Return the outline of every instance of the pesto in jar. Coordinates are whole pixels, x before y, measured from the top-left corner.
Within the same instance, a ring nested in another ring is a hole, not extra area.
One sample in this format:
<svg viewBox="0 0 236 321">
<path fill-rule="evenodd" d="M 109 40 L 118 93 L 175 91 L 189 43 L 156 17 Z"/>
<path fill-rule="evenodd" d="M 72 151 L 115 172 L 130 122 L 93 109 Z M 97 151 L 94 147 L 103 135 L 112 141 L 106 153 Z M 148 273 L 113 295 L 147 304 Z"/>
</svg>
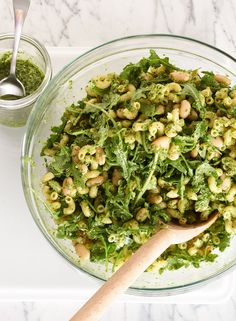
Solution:
<svg viewBox="0 0 236 321">
<path fill-rule="evenodd" d="M 26 94 L 26 96 L 31 95 L 41 84 L 44 78 L 44 74 L 40 68 L 33 63 L 28 59 L 17 59 L 16 70 L 16 77 L 21 81 L 25 88 Z M 11 59 L 12 55 L 11 52 L 5 52 L 4 54 L 0 55 L 0 80 L 1 80 L 9 75 Z"/>
</svg>

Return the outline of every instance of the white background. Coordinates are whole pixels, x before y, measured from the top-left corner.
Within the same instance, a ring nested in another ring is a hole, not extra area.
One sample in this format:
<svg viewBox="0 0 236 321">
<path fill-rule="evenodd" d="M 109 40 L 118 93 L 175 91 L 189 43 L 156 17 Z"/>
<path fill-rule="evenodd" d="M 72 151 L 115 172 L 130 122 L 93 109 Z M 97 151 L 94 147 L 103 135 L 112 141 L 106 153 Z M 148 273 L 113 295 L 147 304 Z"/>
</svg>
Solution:
<svg viewBox="0 0 236 321">
<path fill-rule="evenodd" d="M 216 46 L 232 54 L 236 54 L 236 1 L 230 0 L 128 0 L 34 0 L 31 5 L 25 25 L 24 32 L 34 36 L 48 46 L 93 46 L 120 37 L 134 34 L 147 33 L 169 33 L 183 35 L 196 38 Z M 213 320 L 218 321 L 236 321 L 236 291 L 231 299 L 220 305 L 169 305 L 147 304 L 115 304 L 107 313 L 102 320 L 107 321 L 135 320 L 145 321 L 157 320 L 170 321 L 174 320 L 203 321 Z M 77 308 L 77 302 L 55 302 L 0 302 L 0 321 L 58 321 L 67 320 Z M 13 32 L 11 0 L 0 0 L 0 33 Z M 4 220 L 4 213 L 2 213 L 0 204 L 0 219 Z M 11 250 L 19 252 L 16 239 L 16 246 Z M 0 244 L 0 253 L 3 248 L 4 244 Z M 0 258 L 0 274 L 2 264 Z M 16 277 L 21 277 L 17 273 L 16 266 Z"/>
</svg>

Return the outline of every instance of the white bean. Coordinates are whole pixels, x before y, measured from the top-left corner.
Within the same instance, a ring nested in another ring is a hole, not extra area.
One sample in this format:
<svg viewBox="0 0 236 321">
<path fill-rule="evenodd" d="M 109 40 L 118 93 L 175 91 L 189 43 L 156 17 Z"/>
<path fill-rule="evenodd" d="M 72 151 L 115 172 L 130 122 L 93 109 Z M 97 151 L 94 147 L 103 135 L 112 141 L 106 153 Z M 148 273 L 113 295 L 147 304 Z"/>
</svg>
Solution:
<svg viewBox="0 0 236 321">
<path fill-rule="evenodd" d="M 180 110 L 180 114 L 179 112 L 180 117 L 184 119 L 188 117 L 190 115 L 191 109 L 191 105 L 188 100 L 183 100 L 182 102 L 181 100 Z"/>
<path fill-rule="evenodd" d="M 112 175 L 112 184 L 115 186 L 119 186 L 119 185 L 121 181 L 121 177 L 122 179 L 119 169 L 117 169 L 115 168 Z"/>
<path fill-rule="evenodd" d="M 136 215 L 137 222 L 138 221 L 142 222 L 146 220 L 146 219 L 149 215 L 149 213 L 147 209 L 145 208 L 140 208 Z"/>
<path fill-rule="evenodd" d="M 190 78 L 190 77 L 189 73 L 188 73 L 184 71 L 172 71 L 174 72 L 170 73 L 171 78 L 175 81 L 180 82 L 187 82 Z"/>
<path fill-rule="evenodd" d="M 211 142 L 212 142 L 213 146 L 218 147 L 216 148 L 220 149 L 222 148 L 224 144 L 224 140 L 219 136 L 218 136 L 214 138 L 213 138 Z"/>
<path fill-rule="evenodd" d="M 198 151 L 195 147 L 190 153 L 190 154 L 192 158 L 196 158 L 198 155 Z"/>
<path fill-rule="evenodd" d="M 161 115 L 165 113 L 165 107 L 163 105 L 159 105 L 156 109 L 156 113 L 159 115 Z"/>
<path fill-rule="evenodd" d="M 167 193 L 166 196 L 170 198 L 175 198 L 179 197 L 178 191 L 175 189 L 176 190 L 172 190 Z"/>
<path fill-rule="evenodd" d="M 105 180 L 103 176 L 97 176 L 99 177 L 92 178 L 87 181 L 86 184 L 89 188 L 95 185 L 101 185 L 103 184 Z"/>
<path fill-rule="evenodd" d="M 75 250 L 78 255 L 79 256 L 81 260 L 89 260 L 90 258 L 90 251 L 82 244 L 79 244 L 75 245 Z"/>
<path fill-rule="evenodd" d="M 214 77 L 216 81 L 225 85 L 228 86 L 231 84 L 231 80 L 226 76 L 218 74 L 217 73 Z"/>
<path fill-rule="evenodd" d="M 171 138 L 170 138 L 167 136 L 162 136 L 158 138 L 152 142 L 152 146 L 156 148 L 161 148 L 168 149 L 170 145 Z"/>
<path fill-rule="evenodd" d="M 92 198 L 96 198 L 98 193 L 98 189 L 97 185 L 93 185 L 89 190 L 89 197 Z"/>
<path fill-rule="evenodd" d="M 147 198 L 147 201 L 151 204 L 160 204 L 162 201 L 162 197 L 158 194 L 149 194 Z"/>
</svg>

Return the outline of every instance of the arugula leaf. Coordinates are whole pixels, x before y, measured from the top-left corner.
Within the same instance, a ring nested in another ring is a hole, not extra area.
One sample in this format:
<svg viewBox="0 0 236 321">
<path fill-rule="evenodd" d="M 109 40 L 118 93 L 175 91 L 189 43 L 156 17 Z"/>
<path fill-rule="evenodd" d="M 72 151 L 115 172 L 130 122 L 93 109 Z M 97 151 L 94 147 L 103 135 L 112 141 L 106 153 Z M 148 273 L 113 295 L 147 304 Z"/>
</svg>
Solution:
<svg viewBox="0 0 236 321">
<path fill-rule="evenodd" d="M 107 93 L 109 89 L 108 88 L 104 89 L 98 88 L 94 82 L 92 81 L 90 81 L 89 86 L 94 94 L 100 97 L 102 97 Z"/>
<path fill-rule="evenodd" d="M 223 158 L 222 159 L 223 169 L 226 171 L 227 175 L 231 176 L 235 176 L 236 174 L 236 160 L 231 158 L 232 157 L 225 157 Z"/>
<path fill-rule="evenodd" d="M 70 148 L 65 146 L 62 146 L 60 150 L 54 157 L 53 161 L 49 164 L 49 168 L 52 173 L 56 176 L 60 176 L 63 175 L 69 166 L 71 162 L 71 155 Z"/>
<path fill-rule="evenodd" d="M 57 238 L 61 238 L 61 239 L 65 238 L 72 239 L 76 239 L 78 236 L 78 231 L 79 227 L 78 223 L 72 222 L 74 221 L 70 222 L 66 221 L 58 226 L 56 236 Z"/>
<path fill-rule="evenodd" d="M 152 177 L 156 169 L 157 164 L 159 155 L 158 154 L 157 152 L 156 154 L 155 152 L 153 161 L 150 163 L 149 168 L 148 175 L 140 191 L 137 196 L 136 201 L 135 199 L 135 204 L 137 204 L 137 203 L 141 198 L 146 191 Z"/>
<path fill-rule="evenodd" d="M 94 262 L 102 262 L 106 261 L 107 252 L 105 247 L 100 243 L 102 242 L 96 242 L 91 249 L 91 261 Z"/>
<path fill-rule="evenodd" d="M 179 148 L 180 152 L 184 154 L 191 151 L 192 150 L 196 147 L 196 145 L 200 138 L 204 138 L 206 133 L 207 133 L 208 125 L 206 121 L 198 121 L 200 122 L 196 122 L 196 125 L 193 133 L 190 137 L 190 135 L 183 135 L 185 136 L 177 135 L 177 136 L 173 138 L 174 144 L 176 144 Z"/>
<path fill-rule="evenodd" d="M 131 99 L 132 103 L 134 101 L 136 101 L 142 98 L 146 98 L 146 94 L 144 94 L 150 90 L 150 88 L 148 87 L 140 87 L 142 88 L 138 88 L 135 92 L 132 97 L 132 101 Z"/>
<path fill-rule="evenodd" d="M 148 101 L 143 101 L 141 102 L 141 106 L 140 110 L 145 116 L 150 117 L 154 117 L 152 116 L 156 115 L 156 105 L 151 103 Z"/>
<path fill-rule="evenodd" d="M 170 166 L 178 170 L 178 172 L 183 173 L 185 175 L 187 175 L 188 171 L 186 167 L 186 164 L 180 156 L 178 159 L 174 161 L 167 159 L 165 162 L 165 164 Z"/>
<path fill-rule="evenodd" d="M 55 126 L 51 128 L 51 132 L 52 132 L 44 145 L 43 149 L 42 150 L 40 155 L 43 156 L 44 154 L 44 150 L 47 148 L 52 148 L 54 143 L 59 141 L 62 133 L 63 133 L 65 126 L 68 120 L 67 117 L 66 118 L 64 114 L 61 119 L 62 121 L 61 125 L 59 126 Z"/>
<path fill-rule="evenodd" d="M 123 70 L 120 75 L 121 79 L 127 80 L 131 83 L 135 84 L 136 85 L 140 83 L 139 76 L 140 76 L 142 71 L 146 72 L 150 66 L 154 67 L 158 67 L 162 65 L 169 69 L 170 70 L 179 70 L 181 69 L 177 67 L 169 62 L 169 58 L 168 57 L 162 58 L 157 55 L 155 51 L 151 49 L 150 51 L 150 55 L 148 58 L 144 58 L 140 60 L 141 61 L 135 64 L 131 63 L 126 66 Z"/>
<path fill-rule="evenodd" d="M 140 82 L 138 80 L 142 70 L 140 66 L 137 64 L 130 63 L 124 68 L 120 75 L 120 78 L 124 80 L 128 80 L 130 84 L 131 83 L 135 85 L 136 85 Z"/>
<path fill-rule="evenodd" d="M 91 144 L 93 142 L 92 137 L 87 131 L 85 136 L 85 133 L 83 132 L 76 136 L 76 138 L 74 140 L 74 144 L 80 146 L 78 147 L 82 147 L 82 146 Z"/>
<path fill-rule="evenodd" d="M 202 212 L 208 209 L 209 209 L 210 197 L 211 193 L 209 193 L 209 190 L 205 189 L 204 188 L 204 192 L 202 189 L 201 193 L 200 197 L 199 195 L 197 202 L 196 200 L 194 207 L 196 212 Z"/>
<path fill-rule="evenodd" d="M 195 172 L 195 176 L 199 176 L 199 177 L 204 175 L 209 176 L 214 176 L 215 178 L 219 177 L 217 175 L 216 169 L 208 163 L 206 162 L 204 162 L 200 165 L 199 165 Z"/>
<path fill-rule="evenodd" d="M 205 88 L 210 86 L 211 90 L 216 91 L 220 89 L 221 87 L 220 83 L 215 80 L 214 74 L 213 72 L 203 71 L 204 76 L 201 78 L 200 85 L 203 90 Z"/>
<path fill-rule="evenodd" d="M 224 251 L 230 244 L 231 236 L 225 230 L 225 226 L 223 218 L 222 217 L 218 219 L 209 229 L 210 234 L 213 235 L 217 236 L 220 238 L 220 242 L 218 245 L 218 247 L 220 251 Z"/>
<path fill-rule="evenodd" d="M 91 137 L 91 130 L 89 129 L 78 129 L 80 130 L 72 129 L 74 130 L 68 131 L 68 134 L 75 136 L 85 135 L 86 136 Z"/>
<path fill-rule="evenodd" d="M 193 175 L 193 171 L 190 165 L 191 164 L 182 154 L 181 157 L 183 160 L 185 164 L 188 171 L 188 174 L 191 178 Z"/>
<path fill-rule="evenodd" d="M 204 162 L 200 165 L 199 165 L 195 172 L 195 174 L 192 180 L 192 186 L 193 186 L 195 191 L 197 192 L 201 190 L 204 187 L 205 183 L 205 176 L 207 177 L 212 176 L 216 178 L 216 180 L 218 176 L 217 175 L 216 169 L 208 163 Z"/>
<path fill-rule="evenodd" d="M 208 129 L 208 125 L 206 121 L 205 120 L 197 122 L 193 135 L 193 136 L 195 140 L 196 141 L 197 141 L 201 138 L 206 134 Z"/>
<path fill-rule="evenodd" d="M 147 84 L 154 83 L 169 83 L 167 82 L 171 81 L 171 79 L 169 75 L 164 73 L 162 74 L 160 74 L 156 76 L 155 77 L 152 81 L 148 82 L 147 80 Z"/>
<path fill-rule="evenodd" d="M 87 104 L 86 108 L 81 112 L 84 114 L 93 114 L 94 117 L 95 115 L 95 117 L 100 114 L 101 110 L 107 111 L 105 110 L 109 109 L 109 103 L 107 102 L 103 102 L 101 103 L 91 104 Z"/>
<path fill-rule="evenodd" d="M 187 251 L 177 249 L 171 253 L 167 259 L 168 264 L 167 267 L 168 270 L 174 270 L 179 269 L 182 267 L 187 267 L 192 264 L 195 268 L 199 268 L 202 261 L 211 262 L 212 262 L 216 259 L 217 255 L 212 253 L 209 254 L 205 256 L 198 254 L 194 256 L 190 256 Z"/>
<path fill-rule="evenodd" d="M 170 218 L 168 214 L 167 215 L 166 211 L 160 208 L 159 205 L 152 205 L 150 209 L 150 213 L 153 217 L 158 218 L 163 222 L 165 223 L 169 223 L 171 219 Z"/>
<path fill-rule="evenodd" d="M 194 137 L 188 136 L 183 136 L 177 135 L 173 140 L 175 144 L 179 146 L 179 149 L 181 153 L 186 153 L 190 151 L 195 148 L 196 144 L 196 141 Z"/>
<path fill-rule="evenodd" d="M 234 107 L 232 107 L 229 111 L 230 115 L 235 118 L 236 118 L 236 106 Z"/>
<path fill-rule="evenodd" d="M 84 109 L 86 105 L 85 102 L 81 101 L 77 101 L 79 102 L 76 104 L 74 103 L 72 104 L 66 108 L 66 112 L 68 112 L 72 114 L 77 115 L 81 113 L 81 109 Z"/>
<path fill-rule="evenodd" d="M 130 175 L 129 167 L 128 162 L 128 153 L 122 140 L 122 138 L 120 138 L 117 143 L 117 138 L 114 142 L 113 149 L 113 153 L 115 154 L 117 163 L 122 169 L 123 174 L 122 176 L 127 180 L 129 179 Z"/>
<path fill-rule="evenodd" d="M 156 50 L 151 49 L 150 51 L 150 55 L 148 59 L 150 66 L 157 67 L 161 65 L 165 66 L 166 67 L 171 70 L 179 70 L 181 69 L 174 65 L 169 62 L 169 58 L 167 57 L 163 58 L 159 57 L 155 51 Z"/>
<path fill-rule="evenodd" d="M 197 89 L 193 84 L 188 83 L 186 84 L 185 84 L 183 88 L 182 93 L 188 96 L 191 96 L 194 100 L 194 102 L 193 107 L 200 113 L 200 117 L 203 118 L 205 117 L 205 111 L 206 111 L 204 102 L 201 100 L 203 100 L 200 95 Z"/>
<path fill-rule="evenodd" d="M 109 105 L 109 109 L 111 109 L 118 104 L 120 99 L 120 95 L 117 94 L 112 92 L 107 93 L 109 94 L 104 95 L 103 100 L 102 99 L 103 103 L 105 103 L 108 107 Z"/>
<path fill-rule="evenodd" d="M 185 176 L 182 174 L 181 173 L 181 177 L 177 185 L 179 194 L 181 199 L 185 198 L 184 197 L 184 193 L 186 188 L 184 181 Z"/>
<path fill-rule="evenodd" d="M 74 163 L 71 163 L 69 167 L 67 169 L 67 175 L 72 177 L 74 182 L 75 186 L 78 187 L 84 188 L 85 186 L 84 180 L 82 178 L 82 174 L 79 168 L 77 167 L 78 165 Z"/>
<path fill-rule="evenodd" d="M 133 214 L 130 212 L 129 208 L 129 204 L 126 202 L 127 198 L 127 194 L 131 194 L 129 190 L 128 192 L 124 185 L 119 186 L 118 191 L 115 193 L 112 192 L 112 185 L 109 181 L 105 182 L 103 186 L 105 191 L 105 193 L 108 197 L 106 199 L 106 206 L 108 209 L 111 215 L 114 219 L 115 220 L 119 219 L 121 222 L 125 222 L 132 218 L 133 218 Z M 110 227 L 114 229 L 114 224 Z M 117 227 L 116 225 L 116 229 L 117 231 Z"/>
</svg>

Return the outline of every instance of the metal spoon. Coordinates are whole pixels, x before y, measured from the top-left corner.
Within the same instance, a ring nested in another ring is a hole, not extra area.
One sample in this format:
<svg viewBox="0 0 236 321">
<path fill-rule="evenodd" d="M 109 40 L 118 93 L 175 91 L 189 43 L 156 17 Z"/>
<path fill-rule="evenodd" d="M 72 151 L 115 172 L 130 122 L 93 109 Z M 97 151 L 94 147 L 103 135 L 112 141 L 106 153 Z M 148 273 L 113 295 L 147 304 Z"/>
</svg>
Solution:
<svg viewBox="0 0 236 321">
<path fill-rule="evenodd" d="M 13 0 L 13 4 L 15 24 L 15 33 L 13 49 L 12 57 L 9 76 L 5 78 L 0 81 L 0 98 L 9 98 L 14 99 L 26 96 L 25 95 L 25 89 L 23 85 L 16 77 L 16 62 L 19 45 L 22 29 L 28 9 L 30 4 L 30 0 Z"/>
<path fill-rule="evenodd" d="M 69 321 L 95 321 L 99 319 L 105 310 L 109 307 L 116 297 L 125 291 L 155 260 L 158 257 L 171 245 L 185 242 L 190 240 L 198 235 L 211 226 L 216 220 L 219 214 L 215 213 L 204 223 L 182 226 L 175 224 L 166 225 L 166 228 L 161 229 L 155 234 L 145 243 L 123 264 L 119 270 L 114 273 L 111 277 Z"/>
</svg>

